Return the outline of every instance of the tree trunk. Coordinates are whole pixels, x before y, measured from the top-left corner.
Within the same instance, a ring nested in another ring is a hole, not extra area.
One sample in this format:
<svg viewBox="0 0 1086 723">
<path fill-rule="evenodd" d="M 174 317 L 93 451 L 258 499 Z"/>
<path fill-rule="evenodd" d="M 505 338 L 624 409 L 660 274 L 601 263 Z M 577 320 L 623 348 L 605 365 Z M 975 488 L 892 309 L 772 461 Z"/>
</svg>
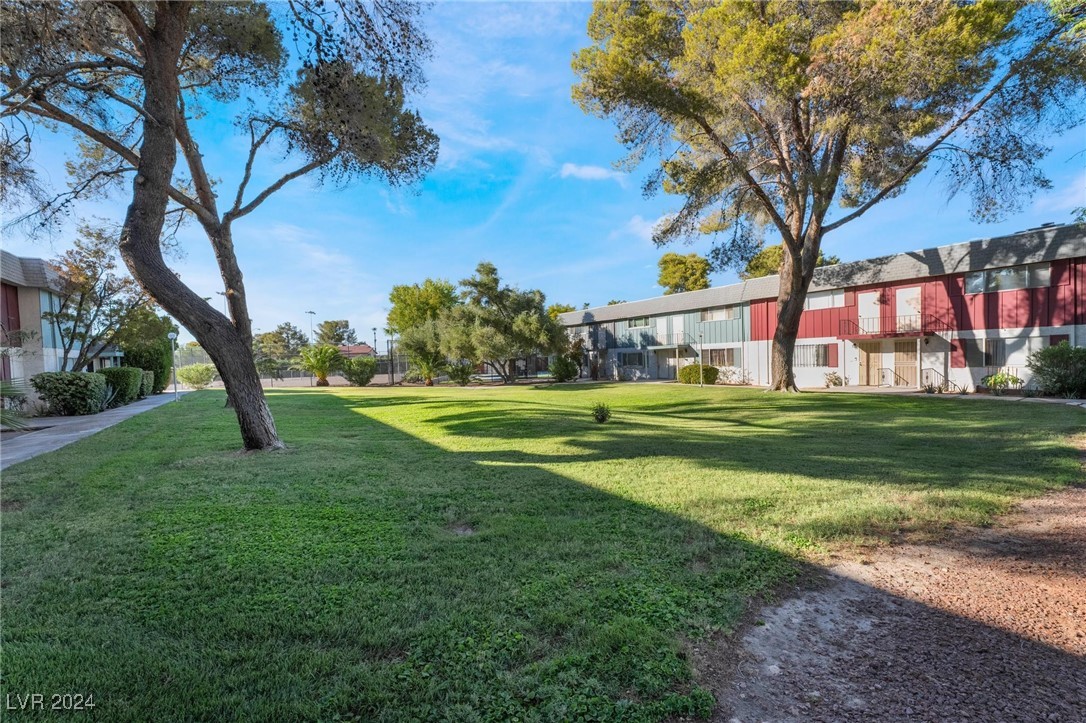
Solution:
<svg viewBox="0 0 1086 723">
<path fill-rule="evenodd" d="M 121 237 L 120 252 L 130 271 L 155 301 L 193 333 L 212 358 L 234 403 L 245 448 L 251 450 L 277 449 L 283 447 L 266 403 L 250 348 L 231 323 L 180 281 L 164 262 L 160 242 L 171 179 L 176 161 L 175 115 L 178 99 L 177 63 L 185 35 L 189 4 L 160 3 L 156 7 L 155 27 L 146 44 L 144 79 L 145 91 L 144 108 L 151 118 L 144 121 L 139 165 L 134 182 L 132 202 L 128 209 Z"/>
<path fill-rule="evenodd" d="M 820 247 L 820 236 L 816 233 L 803 240 L 800 252 L 796 254 L 786 242 L 782 246 L 782 258 L 777 306 L 777 322 L 772 343 L 771 360 L 772 379 L 767 391 L 798 392 L 793 369 L 793 356 L 808 288 L 813 275 Z"/>
</svg>

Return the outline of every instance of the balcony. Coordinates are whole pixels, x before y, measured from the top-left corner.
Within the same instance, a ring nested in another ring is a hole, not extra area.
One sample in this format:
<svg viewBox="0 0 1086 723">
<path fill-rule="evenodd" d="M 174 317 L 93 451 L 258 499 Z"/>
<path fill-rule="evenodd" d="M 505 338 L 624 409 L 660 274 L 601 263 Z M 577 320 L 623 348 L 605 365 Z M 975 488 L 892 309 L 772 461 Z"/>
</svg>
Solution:
<svg viewBox="0 0 1086 723">
<path fill-rule="evenodd" d="M 931 314 L 915 314 L 895 317 L 861 317 L 856 320 L 842 319 L 840 323 L 839 338 L 846 339 L 906 338 L 928 336 L 952 331 L 951 324 Z"/>
</svg>

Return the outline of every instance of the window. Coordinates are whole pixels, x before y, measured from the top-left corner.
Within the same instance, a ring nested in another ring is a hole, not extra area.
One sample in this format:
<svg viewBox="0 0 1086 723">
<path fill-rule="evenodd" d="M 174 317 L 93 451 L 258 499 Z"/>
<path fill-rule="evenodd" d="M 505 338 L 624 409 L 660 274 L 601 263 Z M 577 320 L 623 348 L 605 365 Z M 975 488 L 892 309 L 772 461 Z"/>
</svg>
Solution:
<svg viewBox="0 0 1086 723">
<path fill-rule="evenodd" d="M 735 367 L 737 368 L 741 366 L 741 349 L 737 348 L 728 348 L 724 349 L 711 349 L 703 351 L 702 357 L 705 364 L 710 366 L 721 367 Z"/>
<path fill-rule="evenodd" d="M 649 317 L 639 317 L 637 318 L 631 318 L 628 323 L 630 328 L 642 328 L 650 326 L 650 321 Z"/>
<path fill-rule="evenodd" d="M 618 355 L 619 366 L 623 366 L 644 367 L 644 354 L 641 352 L 620 352 Z"/>
<path fill-rule="evenodd" d="M 965 274 L 965 294 L 971 294 L 982 293 L 985 289 L 985 276 L 984 272 Z"/>
<path fill-rule="evenodd" d="M 806 297 L 804 308 L 808 310 L 844 307 L 844 294 L 843 290 L 832 290 L 812 293 Z"/>
<path fill-rule="evenodd" d="M 984 366 L 989 367 L 1001 367 L 1007 364 L 1006 342 L 1002 339 L 986 339 L 984 342 Z"/>
<path fill-rule="evenodd" d="M 836 354 L 836 344 L 807 344 L 796 346 L 794 352 L 794 367 L 824 367 L 837 365 Z"/>
<path fill-rule="evenodd" d="M 735 320 L 740 318 L 740 307 L 736 305 L 702 310 L 700 320 L 703 322 L 729 320 Z"/>
<path fill-rule="evenodd" d="M 1049 346 L 1056 346 L 1064 342 L 1070 342 L 1070 338 L 1069 334 L 1055 334 L 1049 336 Z"/>
<path fill-rule="evenodd" d="M 1048 264 L 1036 264 L 1029 267 L 1029 288 L 1045 288 L 1051 286 L 1051 266 Z"/>
<path fill-rule="evenodd" d="M 994 292 L 1032 288 L 1044 288 L 1051 285 L 1051 266 L 1047 262 L 1025 266 L 1018 266 L 971 273 L 965 275 L 965 294 L 972 294 L 986 292 Z"/>
<path fill-rule="evenodd" d="M 1027 267 L 1011 267 L 987 272 L 986 291 L 999 291 L 1023 289 L 1029 287 L 1029 273 Z"/>
</svg>

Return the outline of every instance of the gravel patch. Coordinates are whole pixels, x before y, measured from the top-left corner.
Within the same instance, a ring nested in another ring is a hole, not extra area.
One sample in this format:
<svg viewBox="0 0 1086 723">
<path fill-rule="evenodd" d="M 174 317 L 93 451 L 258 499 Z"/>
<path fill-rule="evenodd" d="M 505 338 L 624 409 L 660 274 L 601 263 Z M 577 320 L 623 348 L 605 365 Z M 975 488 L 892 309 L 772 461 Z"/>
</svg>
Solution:
<svg viewBox="0 0 1086 723">
<path fill-rule="evenodd" d="M 779 605 L 763 610 L 740 640 L 693 652 L 693 658 L 702 680 L 718 694 L 717 721 L 1086 721 L 1086 488 L 1071 488 L 1029 501 L 992 529 L 960 528 L 936 543 L 902 545 L 875 552 L 867 561 L 843 563 L 813 574 L 815 583 Z"/>
</svg>

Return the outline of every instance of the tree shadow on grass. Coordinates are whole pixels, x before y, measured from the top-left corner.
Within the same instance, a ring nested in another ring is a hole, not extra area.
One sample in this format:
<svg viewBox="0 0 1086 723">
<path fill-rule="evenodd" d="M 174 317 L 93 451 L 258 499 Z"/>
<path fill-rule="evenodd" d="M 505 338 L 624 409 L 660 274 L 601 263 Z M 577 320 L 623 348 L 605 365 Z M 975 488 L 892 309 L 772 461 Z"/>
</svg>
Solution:
<svg viewBox="0 0 1086 723">
<path fill-rule="evenodd" d="M 272 397 L 273 408 L 294 447 L 289 455 L 224 456 L 203 470 L 160 463 L 132 475 L 137 459 L 116 460 L 116 472 L 86 481 L 74 461 L 125 433 L 124 425 L 62 452 L 47 462 L 57 470 L 52 479 L 16 471 L 4 484 L 28 503 L 5 522 L 5 626 L 5 688 L 10 690 L 94 690 L 103 721 L 144 720 L 181 713 L 191 719 L 305 720 L 354 715 L 363 720 L 545 720 L 598 719 L 649 720 L 706 712 L 710 701 L 694 684 L 682 640 L 725 634 L 736 627 L 750 602 L 799 570 L 797 562 L 738 533 L 722 533 L 686 516 L 599 489 L 543 467 L 544 456 L 520 458 L 515 467 L 486 449 L 450 451 L 359 412 L 358 401 L 325 394 Z M 214 455 L 234 429 L 220 399 L 144 416 L 148 444 L 165 444 L 194 419 L 217 414 L 218 436 L 190 440 L 182 455 Z M 586 444 L 597 460 L 610 453 L 613 430 Z M 58 485 L 68 493 L 44 506 L 33 501 Z M 332 431 L 359 430 L 361 437 L 341 438 Z M 391 452 L 360 464 L 375 449 Z"/>
</svg>

